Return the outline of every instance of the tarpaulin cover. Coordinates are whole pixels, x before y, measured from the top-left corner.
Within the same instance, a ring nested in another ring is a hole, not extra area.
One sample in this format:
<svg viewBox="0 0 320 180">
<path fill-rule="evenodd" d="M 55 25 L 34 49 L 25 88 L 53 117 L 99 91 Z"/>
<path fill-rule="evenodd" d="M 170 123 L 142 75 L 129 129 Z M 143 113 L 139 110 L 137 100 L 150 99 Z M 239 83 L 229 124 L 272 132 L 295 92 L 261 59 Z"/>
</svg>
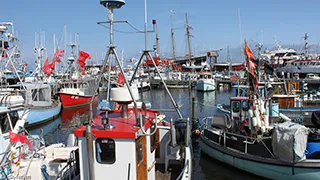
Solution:
<svg viewBox="0 0 320 180">
<path fill-rule="evenodd" d="M 291 162 L 295 161 L 296 162 L 300 160 L 305 159 L 305 153 L 307 144 L 309 129 L 302 125 L 288 121 L 277 125 L 273 128 L 272 140 L 272 144 L 273 152 L 277 158 L 284 161 Z"/>
</svg>

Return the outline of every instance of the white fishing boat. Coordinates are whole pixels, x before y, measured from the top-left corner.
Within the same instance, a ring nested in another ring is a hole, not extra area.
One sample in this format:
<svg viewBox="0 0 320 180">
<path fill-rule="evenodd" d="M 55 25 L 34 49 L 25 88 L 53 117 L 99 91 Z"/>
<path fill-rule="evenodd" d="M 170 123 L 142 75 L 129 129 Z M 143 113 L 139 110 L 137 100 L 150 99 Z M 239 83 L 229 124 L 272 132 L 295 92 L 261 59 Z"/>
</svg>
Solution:
<svg viewBox="0 0 320 180">
<path fill-rule="evenodd" d="M 197 90 L 200 91 L 206 92 L 208 91 L 212 91 L 216 90 L 216 82 L 214 78 L 212 73 L 209 71 L 202 71 L 199 73 L 199 77 L 197 81 Z"/>
</svg>

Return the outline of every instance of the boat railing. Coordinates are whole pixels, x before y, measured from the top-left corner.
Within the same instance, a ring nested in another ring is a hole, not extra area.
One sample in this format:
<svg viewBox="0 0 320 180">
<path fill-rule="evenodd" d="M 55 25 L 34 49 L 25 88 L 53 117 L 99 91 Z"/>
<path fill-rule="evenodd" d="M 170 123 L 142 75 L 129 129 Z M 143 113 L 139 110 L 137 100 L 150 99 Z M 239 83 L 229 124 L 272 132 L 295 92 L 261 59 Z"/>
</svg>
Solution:
<svg viewBox="0 0 320 180">
<path fill-rule="evenodd" d="M 70 152 L 70 157 L 67 163 L 59 172 L 55 178 L 55 180 L 67 180 L 65 179 L 71 180 L 78 176 L 79 172 L 79 170 L 77 166 L 76 154 L 75 150 L 74 150 Z"/>
<path fill-rule="evenodd" d="M 243 142 L 245 146 L 244 151 L 244 153 L 248 154 L 248 144 L 252 144 L 251 145 L 257 142 L 261 143 L 268 152 L 274 159 L 275 157 L 275 156 L 272 152 L 267 146 L 264 142 L 263 140 L 271 139 L 273 138 L 269 136 L 267 137 L 260 136 L 256 137 L 246 136 L 241 134 L 230 132 L 226 129 L 219 129 L 221 133 L 220 132 L 219 136 L 222 136 L 223 141 L 223 145 L 225 148 L 227 144 L 226 142 L 228 138 L 227 135 L 232 136 L 238 138 L 243 138 L 244 140 Z M 213 120 L 214 117 L 206 117 L 201 120 L 202 124 L 201 129 L 207 129 L 208 127 L 208 119 Z M 220 140 L 222 138 L 219 138 L 219 142 Z"/>
<path fill-rule="evenodd" d="M 188 174 L 189 172 L 188 173 L 189 165 L 189 159 L 187 160 L 186 161 L 184 165 L 184 168 L 182 169 L 180 174 L 179 175 L 176 179 L 177 180 L 184 179 L 182 178 L 185 173 L 186 169 Z"/>
</svg>

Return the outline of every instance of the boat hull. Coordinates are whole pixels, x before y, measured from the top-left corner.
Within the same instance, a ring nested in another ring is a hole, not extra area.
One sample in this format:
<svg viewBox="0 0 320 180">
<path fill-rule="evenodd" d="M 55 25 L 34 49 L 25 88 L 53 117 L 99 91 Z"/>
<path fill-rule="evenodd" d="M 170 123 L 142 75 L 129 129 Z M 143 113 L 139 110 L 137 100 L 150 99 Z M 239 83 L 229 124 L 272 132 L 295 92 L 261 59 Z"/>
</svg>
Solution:
<svg viewBox="0 0 320 180">
<path fill-rule="evenodd" d="M 246 158 L 246 154 L 242 153 L 239 157 L 236 152 L 215 143 L 205 138 L 202 133 L 199 142 L 200 147 L 203 152 L 213 158 L 234 167 L 253 174 L 270 179 L 318 179 L 320 176 L 320 167 L 293 167 L 292 165 L 288 165 L 275 164 L 254 160 L 254 158 Z"/>
<path fill-rule="evenodd" d="M 76 95 L 64 93 L 59 93 L 60 99 L 62 103 L 63 108 L 74 108 L 84 106 L 90 104 L 90 103 L 92 96 L 86 96 Z M 98 99 L 98 95 L 95 95 L 94 100 L 95 103 Z"/>
<path fill-rule="evenodd" d="M 210 91 L 214 91 L 216 88 L 214 81 L 207 81 L 199 80 L 197 83 L 197 90 L 200 91 L 205 91 L 203 92 Z"/>
<path fill-rule="evenodd" d="M 51 121 L 57 118 L 59 115 L 61 111 L 61 108 L 62 106 L 60 102 L 54 102 L 52 106 L 44 107 L 35 107 L 29 108 L 29 114 L 26 119 L 25 127 L 28 128 L 34 127 L 37 126 L 42 125 Z"/>
</svg>

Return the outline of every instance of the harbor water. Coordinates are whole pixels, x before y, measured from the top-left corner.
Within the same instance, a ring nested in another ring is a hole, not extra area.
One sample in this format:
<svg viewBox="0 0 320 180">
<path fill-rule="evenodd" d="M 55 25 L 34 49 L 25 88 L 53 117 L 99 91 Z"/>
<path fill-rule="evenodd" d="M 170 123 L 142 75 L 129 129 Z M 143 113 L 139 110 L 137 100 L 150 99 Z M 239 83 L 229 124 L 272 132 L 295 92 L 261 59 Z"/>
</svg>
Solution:
<svg viewBox="0 0 320 180">
<path fill-rule="evenodd" d="M 170 91 L 177 104 L 180 106 L 179 110 L 184 118 L 191 118 L 192 106 L 192 97 L 196 97 L 198 102 L 198 110 L 197 112 L 199 120 L 207 116 L 211 116 L 217 113 L 216 106 L 218 104 L 229 104 L 229 98 L 232 93 L 228 91 L 198 92 L 196 90 L 180 89 L 172 89 Z M 89 119 L 89 106 L 84 107 L 69 109 L 63 109 L 59 117 L 50 123 L 40 127 L 28 131 L 32 134 L 39 134 L 41 128 L 47 144 L 56 143 L 58 142 L 67 143 L 68 135 L 74 132 L 72 131 Z M 194 163 L 193 168 L 193 179 L 198 180 L 211 180 L 244 179 L 259 179 L 261 178 L 239 170 L 219 162 L 204 154 L 196 143 L 194 144 L 193 159 Z M 142 94 L 143 101 L 148 101 L 152 103 L 152 109 L 174 109 L 174 108 L 166 91 L 162 89 L 156 89 L 151 91 L 147 91 Z M 172 117 L 178 120 L 178 116 L 176 112 L 163 112 L 168 117 Z M 106 96 L 106 93 L 100 93 L 99 98 L 102 99 Z M 97 113 L 96 109 L 97 105 L 96 103 L 93 108 L 95 114 Z"/>
</svg>

